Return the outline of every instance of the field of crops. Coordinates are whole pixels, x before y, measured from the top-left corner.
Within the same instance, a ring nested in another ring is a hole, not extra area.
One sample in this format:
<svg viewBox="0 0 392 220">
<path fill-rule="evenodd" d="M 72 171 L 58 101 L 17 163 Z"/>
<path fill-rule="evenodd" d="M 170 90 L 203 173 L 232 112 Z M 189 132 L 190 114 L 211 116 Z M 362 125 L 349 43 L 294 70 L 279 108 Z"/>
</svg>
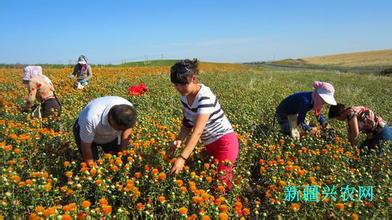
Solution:
<svg viewBox="0 0 392 220">
<path fill-rule="evenodd" d="M 348 105 L 365 105 L 374 110 L 388 122 L 392 122 L 392 78 L 372 75 L 339 74 L 332 72 L 299 70 L 255 69 L 247 66 L 203 64 L 199 81 L 210 87 L 219 98 L 222 107 L 240 137 L 240 155 L 236 165 L 232 191 L 226 194 L 223 187 L 219 185 L 214 193 L 210 192 L 210 184 L 215 181 L 215 162 L 207 157 L 203 146 L 199 145 L 187 163 L 185 171 L 177 176 L 168 175 L 174 159 L 167 156 L 166 151 L 180 128 L 182 118 L 180 97 L 170 82 L 169 67 L 105 67 L 93 69 L 94 79 L 84 90 L 74 90 L 72 79 L 66 78 L 72 68 L 56 68 L 44 69 L 44 74 L 51 78 L 55 85 L 56 93 L 63 107 L 63 113 L 58 122 L 43 122 L 52 129 L 40 127 L 39 121 L 19 112 L 27 92 L 21 81 L 21 69 L 0 68 L 0 219 L 7 219 L 15 217 L 37 219 L 41 218 L 80 219 L 104 217 L 108 218 L 154 218 L 161 217 L 199 219 L 217 219 L 263 217 L 351 218 L 356 219 L 364 217 L 390 218 L 392 201 L 391 164 L 392 152 L 385 147 L 382 153 L 360 156 L 356 148 L 350 147 L 346 139 L 346 128 L 344 123 L 334 121 L 330 123 L 335 130 L 324 131 L 316 136 L 306 136 L 301 142 L 281 136 L 276 125 L 272 123 L 275 108 L 284 97 L 296 91 L 309 91 L 314 80 L 331 82 L 335 87 L 337 100 Z M 82 161 L 73 139 L 72 126 L 82 108 L 92 99 L 109 95 L 115 95 L 127 98 L 137 107 L 138 119 L 127 151 L 120 155 L 102 155 L 97 167 L 89 168 Z M 139 97 L 128 95 L 128 87 L 144 82 L 150 92 Z M 291 200 L 288 189 L 296 189 L 300 191 L 296 200 Z M 309 190 L 317 191 L 316 198 L 309 199 Z M 373 190 L 364 196 L 361 192 L 361 187 Z M 314 121 L 313 114 L 308 114 L 308 120 Z"/>
</svg>

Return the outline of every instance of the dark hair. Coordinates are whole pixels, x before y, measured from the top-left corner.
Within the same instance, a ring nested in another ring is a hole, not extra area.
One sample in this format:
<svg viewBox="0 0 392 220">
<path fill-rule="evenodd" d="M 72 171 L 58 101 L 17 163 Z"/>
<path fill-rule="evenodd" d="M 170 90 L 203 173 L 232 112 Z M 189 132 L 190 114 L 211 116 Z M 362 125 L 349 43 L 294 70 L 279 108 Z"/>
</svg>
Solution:
<svg viewBox="0 0 392 220">
<path fill-rule="evenodd" d="M 328 117 L 331 118 L 335 118 L 339 116 L 345 109 L 346 108 L 344 104 L 339 103 L 336 105 L 331 105 L 329 109 Z"/>
<path fill-rule="evenodd" d="M 189 60 L 190 59 L 185 59 L 174 64 L 171 68 L 171 72 L 170 76 L 171 78 L 171 82 L 175 84 L 186 84 L 191 80 L 192 76 L 197 75 L 199 72 L 198 66 L 199 62 L 197 59 Z"/>
<path fill-rule="evenodd" d="M 116 105 L 111 108 L 109 112 L 109 116 L 117 125 L 127 127 L 125 128 L 130 128 L 134 126 L 136 122 L 137 114 L 136 109 L 132 106 L 124 104 L 120 104 L 122 105 Z"/>
</svg>

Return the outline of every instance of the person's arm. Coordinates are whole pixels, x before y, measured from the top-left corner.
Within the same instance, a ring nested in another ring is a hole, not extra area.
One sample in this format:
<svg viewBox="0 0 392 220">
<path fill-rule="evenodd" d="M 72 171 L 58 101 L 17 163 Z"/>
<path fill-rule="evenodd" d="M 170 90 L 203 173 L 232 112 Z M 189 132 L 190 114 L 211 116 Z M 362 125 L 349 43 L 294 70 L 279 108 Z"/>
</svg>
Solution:
<svg viewBox="0 0 392 220">
<path fill-rule="evenodd" d="M 89 80 L 88 81 L 92 78 L 92 70 L 90 66 L 91 65 L 88 65 L 87 70 L 87 76 L 85 80 Z"/>
<path fill-rule="evenodd" d="M 187 126 L 183 125 L 180 130 L 180 131 L 177 136 L 175 140 L 172 144 L 169 149 L 168 155 L 172 155 L 176 150 L 176 149 L 180 148 L 180 147 L 182 143 L 186 138 L 189 134 L 191 132 L 192 128 Z"/>
<path fill-rule="evenodd" d="M 83 159 L 87 164 L 90 164 L 94 162 L 94 160 L 92 150 L 92 143 L 88 143 L 81 141 L 81 148 Z"/>
<path fill-rule="evenodd" d="M 327 121 L 323 114 L 321 112 L 319 116 L 317 119 L 320 125 L 324 128 L 327 126 Z"/>
<path fill-rule="evenodd" d="M 305 123 L 305 118 L 307 113 L 307 109 L 306 109 L 302 107 L 299 109 L 298 118 L 298 125 L 301 125 L 304 131 L 309 132 L 311 129 L 311 127 Z"/>
<path fill-rule="evenodd" d="M 26 100 L 26 104 L 24 109 L 30 109 L 32 106 L 36 98 L 37 91 L 37 87 L 35 82 L 34 81 L 30 81 L 29 83 L 28 90 L 28 95 Z"/>
<path fill-rule="evenodd" d="M 127 148 L 129 141 L 129 137 L 132 132 L 132 129 L 130 128 L 122 132 L 121 139 L 121 151 L 123 151 Z"/>
<path fill-rule="evenodd" d="M 173 174 L 178 174 L 183 169 L 185 162 L 185 160 L 189 157 L 196 145 L 202 134 L 208 120 L 210 114 L 199 114 L 196 119 L 196 122 L 192 133 L 186 145 L 181 154 L 177 159 L 174 164 L 171 170 L 172 175 Z"/>
<path fill-rule="evenodd" d="M 349 142 L 350 142 L 352 146 L 356 146 L 358 143 L 359 136 L 359 132 L 358 121 L 356 115 L 354 115 L 348 122 L 348 136 Z"/>
</svg>

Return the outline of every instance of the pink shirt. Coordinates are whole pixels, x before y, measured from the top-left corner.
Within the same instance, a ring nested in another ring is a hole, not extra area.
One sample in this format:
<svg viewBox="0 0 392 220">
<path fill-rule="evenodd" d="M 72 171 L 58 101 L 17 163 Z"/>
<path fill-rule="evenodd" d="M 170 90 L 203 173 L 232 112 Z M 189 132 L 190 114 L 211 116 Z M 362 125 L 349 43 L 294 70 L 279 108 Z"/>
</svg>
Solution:
<svg viewBox="0 0 392 220">
<path fill-rule="evenodd" d="M 371 110 L 363 106 L 355 106 L 348 108 L 344 111 L 343 115 L 343 117 L 348 119 L 346 120 L 351 120 L 355 115 L 356 117 L 358 122 L 358 126 L 359 130 L 365 133 L 370 133 L 374 131 L 378 128 L 383 127 L 387 124 L 386 123 L 382 118 L 378 116 Z"/>
<path fill-rule="evenodd" d="M 37 97 L 40 102 L 42 102 L 48 99 L 56 97 L 54 95 L 54 88 L 52 83 L 50 79 L 47 77 L 43 75 L 37 75 L 32 77 L 29 81 L 28 87 L 29 89 L 29 93 L 27 99 L 28 103 L 33 103 Z"/>
</svg>

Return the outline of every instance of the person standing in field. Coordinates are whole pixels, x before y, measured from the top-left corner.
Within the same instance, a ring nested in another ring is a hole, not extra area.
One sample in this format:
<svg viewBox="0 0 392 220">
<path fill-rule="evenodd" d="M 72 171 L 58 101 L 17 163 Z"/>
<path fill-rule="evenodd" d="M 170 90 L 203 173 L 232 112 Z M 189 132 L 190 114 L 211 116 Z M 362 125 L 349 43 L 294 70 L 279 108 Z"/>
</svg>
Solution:
<svg viewBox="0 0 392 220">
<path fill-rule="evenodd" d="M 55 90 L 53 85 L 50 79 L 46 76 L 42 74 L 42 66 L 26 66 L 23 71 L 22 80 L 23 78 L 23 83 L 26 87 L 28 91 L 28 94 L 26 99 L 26 103 L 23 109 L 24 112 L 28 112 L 32 110 L 35 100 L 39 100 L 38 110 L 38 114 L 43 116 L 41 118 L 47 118 L 53 115 L 59 115 L 61 112 L 61 106 L 55 94 Z"/>
<path fill-rule="evenodd" d="M 87 86 L 92 77 L 92 71 L 91 67 L 87 62 L 87 60 L 85 56 L 84 55 L 80 55 L 78 59 L 78 62 L 74 67 L 73 71 L 70 76 L 72 77 L 76 77 L 75 88 L 79 89 L 83 89 L 86 85 Z"/>
<path fill-rule="evenodd" d="M 334 95 L 334 87 L 329 83 L 316 81 L 313 83 L 314 91 L 301 92 L 295 93 L 287 97 L 280 103 L 276 109 L 276 118 L 280 126 L 281 132 L 286 135 L 299 139 L 300 137 L 300 133 L 298 127 L 302 128 L 306 132 L 316 133 L 317 129 L 318 128 L 312 127 L 305 123 L 305 119 L 307 112 L 313 109 L 315 113 L 318 122 L 324 127 L 328 126 L 326 120 L 321 112 L 324 104 L 335 105 L 337 104 Z"/>
<path fill-rule="evenodd" d="M 361 145 L 360 148 L 366 146 L 370 148 L 374 148 L 377 144 L 379 147 L 381 142 L 392 141 L 392 129 L 381 117 L 376 114 L 370 109 L 366 107 L 362 106 L 355 106 L 347 107 L 343 104 L 338 103 L 336 106 L 330 106 L 328 117 L 332 119 L 336 119 L 340 121 L 346 121 L 348 130 L 348 139 L 352 146 L 358 145 L 359 141 L 359 136 L 360 132 L 364 133 L 367 137 L 365 141 L 359 145 Z"/>
<path fill-rule="evenodd" d="M 239 142 L 237 136 L 232 127 L 228 119 L 223 111 L 217 98 L 208 86 L 197 83 L 198 67 L 198 59 L 193 60 L 185 60 L 178 62 L 171 67 L 171 81 L 174 85 L 175 89 L 181 94 L 181 100 L 183 116 L 183 121 L 181 129 L 171 147 L 171 154 L 177 149 L 184 147 L 180 154 L 177 158 L 171 170 L 171 174 L 177 174 L 181 172 L 185 164 L 195 147 L 200 138 L 205 145 L 208 155 L 213 157 L 219 161 L 218 168 L 219 173 L 218 178 L 221 183 L 226 184 L 226 190 L 231 188 L 231 181 L 233 176 L 232 171 L 233 167 L 238 156 L 239 148 Z M 187 137 L 187 142 L 184 141 Z"/>
<path fill-rule="evenodd" d="M 122 97 L 112 96 L 105 96 L 92 100 L 80 113 L 78 118 L 74 124 L 73 131 L 75 140 L 85 162 L 89 164 L 99 159 L 98 150 L 98 146 L 102 147 L 103 151 L 106 153 L 117 153 L 125 150 L 129 141 L 129 136 L 132 132 L 131 128 L 135 125 L 137 116 L 136 110 L 132 103 Z"/>
</svg>

